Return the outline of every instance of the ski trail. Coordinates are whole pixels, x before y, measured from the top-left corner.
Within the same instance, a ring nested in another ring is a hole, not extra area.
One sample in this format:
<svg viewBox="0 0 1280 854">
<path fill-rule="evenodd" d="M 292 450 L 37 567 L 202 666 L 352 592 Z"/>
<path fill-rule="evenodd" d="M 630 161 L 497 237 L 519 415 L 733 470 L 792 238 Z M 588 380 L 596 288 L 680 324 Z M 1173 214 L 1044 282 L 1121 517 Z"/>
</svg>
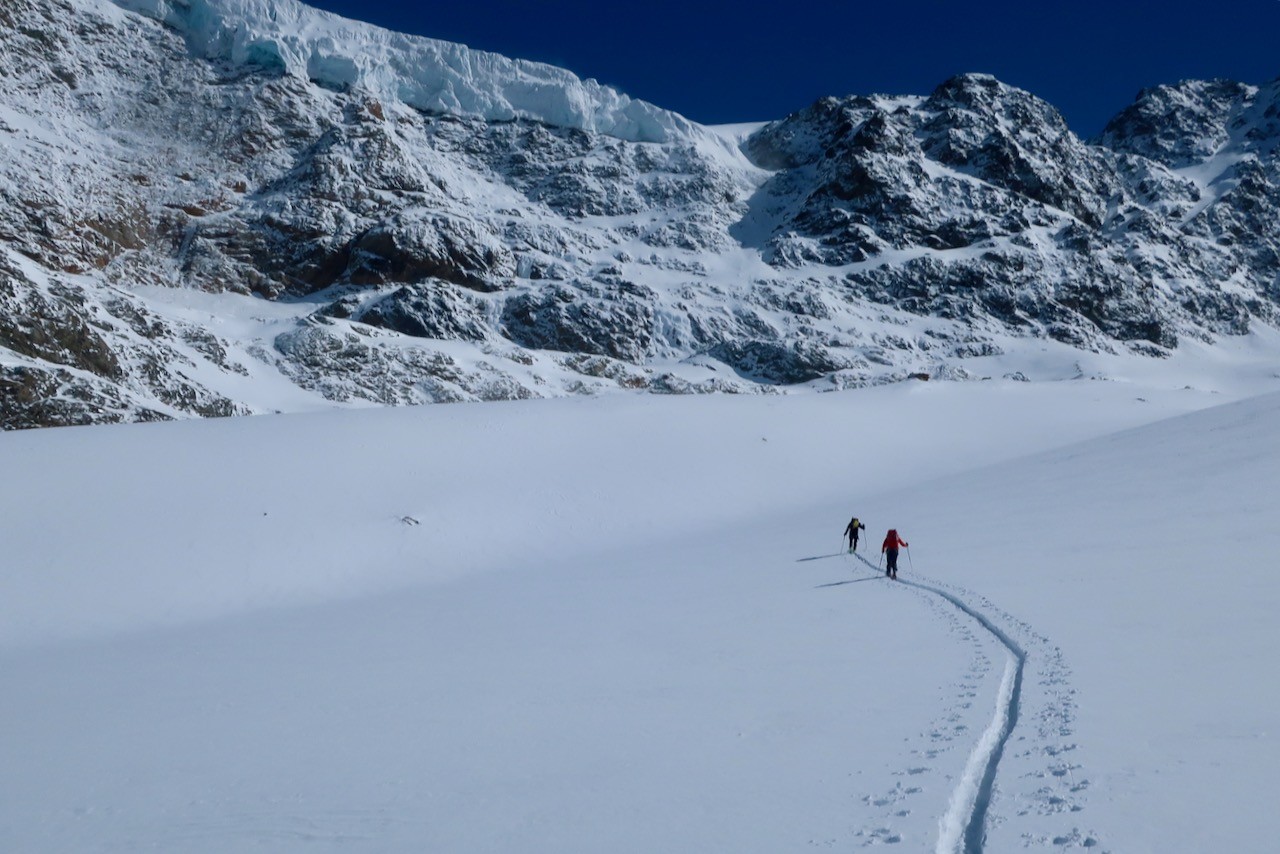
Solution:
<svg viewBox="0 0 1280 854">
<path fill-rule="evenodd" d="M 948 810 L 940 822 L 940 833 L 935 854 L 981 854 L 984 848 L 986 819 L 992 796 L 997 769 L 1010 735 L 1018 720 L 1023 673 L 1026 657 L 1025 651 L 987 617 L 951 593 L 923 583 L 898 579 L 900 583 L 927 591 L 942 598 L 976 621 L 1007 649 L 1008 658 L 998 693 L 992 721 L 971 753 L 964 772 L 952 795 Z"/>
<path fill-rule="evenodd" d="M 961 778 L 952 793 L 947 811 L 940 821 L 936 854 L 982 854 L 984 849 L 986 821 L 994 789 L 997 770 L 1009 738 L 1018 721 L 1026 653 L 1019 644 L 984 614 L 950 592 L 928 584 L 897 578 L 897 583 L 923 590 L 944 600 L 975 621 L 1005 648 L 1008 656 L 996 700 L 993 718 L 970 755 Z M 864 564 L 879 571 L 869 560 L 859 555 Z"/>
</svg>

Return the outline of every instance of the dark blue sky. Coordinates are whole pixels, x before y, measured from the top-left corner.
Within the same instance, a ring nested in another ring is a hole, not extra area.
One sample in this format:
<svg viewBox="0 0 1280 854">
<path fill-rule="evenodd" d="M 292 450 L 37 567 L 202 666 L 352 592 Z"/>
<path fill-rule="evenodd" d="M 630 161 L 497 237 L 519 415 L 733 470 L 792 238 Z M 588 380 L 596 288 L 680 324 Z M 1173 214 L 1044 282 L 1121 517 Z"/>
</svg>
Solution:
<svg viewBox="0 0 1280 854">
<path fill-rule="evenodd" d="M 1143 87 L 1190 78 L 1224 77 L 1257 84 L 1280 77 L 1280 0 L 1243 0 L 1143 2 L 1136 0 L 1032 0 L 965 3 L 839 0 L 775 2 L 759 9 L 749 4 L 662 0 L 622 4 L 581 0 L 459 0 L 429 3 L 394 0 L 308 0 L 312 5 L 396 30 L 449 40 L 515 57 L 552 63 L 708 124 L 780 118 L 827 94 L 926 94 L 952 74 L 980 70 L 1034 93 L 1059 108 L 1076 134 L 1090 138 Z"/>
</svg>

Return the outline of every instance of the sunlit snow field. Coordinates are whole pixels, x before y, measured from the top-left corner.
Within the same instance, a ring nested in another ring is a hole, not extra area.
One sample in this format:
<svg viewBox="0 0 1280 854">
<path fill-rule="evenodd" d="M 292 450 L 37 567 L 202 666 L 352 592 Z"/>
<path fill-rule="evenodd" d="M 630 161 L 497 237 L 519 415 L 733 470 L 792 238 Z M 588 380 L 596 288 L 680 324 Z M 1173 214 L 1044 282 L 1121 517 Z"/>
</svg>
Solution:
<svg viewBox="0 0 1280 854">
<path fill-rule="evenodd" d="M 0 851 L 773 852 L 897 843 L 901 850 L 1068 848 L 1131 852 L 1267 850 L 1279 727 L 1277 581 L 1280 384 L 1254 339 L 1102 380 L 907 384 L 857 391 L 762 397 L 611 396 L 0 434 L 0 545 Z M 911 544 L 896 584 L 876 569 L 879 542 L 892 526 Z M 841 531 L 852 514 L 868 524 L 861 558 L 842 553 Z M 1026 656 L 1017 686 L 1007 641 Z"/>
</svg>

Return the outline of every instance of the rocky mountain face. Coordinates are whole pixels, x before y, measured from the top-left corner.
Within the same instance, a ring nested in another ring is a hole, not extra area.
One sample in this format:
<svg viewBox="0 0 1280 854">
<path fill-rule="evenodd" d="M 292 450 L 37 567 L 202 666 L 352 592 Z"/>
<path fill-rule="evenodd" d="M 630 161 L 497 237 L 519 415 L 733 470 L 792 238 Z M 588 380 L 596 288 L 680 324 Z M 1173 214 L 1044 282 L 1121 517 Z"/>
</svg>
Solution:
<svg viewBox="0 0 1280 854">
<path fill-rule="evenodd" d="M 918 373 L 965 379 L 1016 366 L 1019 348 L 1049 339 L 1073 348 L 1159 359 L 1188 337 L 1209 341 L 1278 321 L 1280 85 L 1190 82 L 1146 91 L 1091 144 L 1075 137 L 1051 105 L 981 74 L 953 78 L 925 98 L 831 97 L 751 133 L 706 128 L 562 71 L 346 22 L 286 0 L 7 0 L 0 20 L 0 422 L 7 428 L 306 409 L 320 406 L 507 399 L 637 388 L 658 392 L 761 392 L 801 383 L 834 388 L 893 381 Z"/>
<path fill-rule="evenodd" d="M 765 186 L 767 222 L 762 249 L 774 264 L 849 266 L 841 281 L 864 297 L 921 314 L 1000 324 L 1088 348 L 1126 347 L 1154 355 L 1177 346 L 1180 335 L 1244 334 L 1252 317 L 1274 322 L 1276 261 L 1272 251 L 1276 222 L 1267 216 L 1277 192 L 1274 151 L 1278 131 L 1253 117 L 1276 103 L 1276 84 L 1261 92 L 1245 86 L 1193 83 L 1142 95 L 1139 102 L 1111 123 L 1098 145 L 1079 141 L 1048 104 L 988 77 L 973 75 L 951 79 L 924 99 L 827 99 L 755 134 L 744 147 L 756 161 L 779 169 Z M 1224 153 L 1224 126 L 1233 124 L 1268 142 Z M 1171 93 L 1202 88 L 1217 92 L 1179 118 Z M 1167 124 L 1210 138 L 1177 146 L 1167 138 Z M 1189 162 L 1186 150 L 1194 145 L 1200 158 Z"/>
</svg>

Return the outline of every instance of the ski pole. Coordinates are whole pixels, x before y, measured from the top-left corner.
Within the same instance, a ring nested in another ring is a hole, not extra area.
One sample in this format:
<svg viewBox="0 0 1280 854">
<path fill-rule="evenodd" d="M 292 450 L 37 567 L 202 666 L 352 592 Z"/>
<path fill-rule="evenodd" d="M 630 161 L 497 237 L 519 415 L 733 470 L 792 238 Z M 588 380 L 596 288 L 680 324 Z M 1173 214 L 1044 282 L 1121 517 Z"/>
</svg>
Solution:
<svg viewBox="0 0 1280 854">
<path fill-rule="evenodd" d="M 914 571 L 913 561 L 912 561 L 909 547 L 907 545 L 906 550 L 908 554 L 909 561 L 909 565 L 911 566 L 912 571 Z"/>
</svg>

